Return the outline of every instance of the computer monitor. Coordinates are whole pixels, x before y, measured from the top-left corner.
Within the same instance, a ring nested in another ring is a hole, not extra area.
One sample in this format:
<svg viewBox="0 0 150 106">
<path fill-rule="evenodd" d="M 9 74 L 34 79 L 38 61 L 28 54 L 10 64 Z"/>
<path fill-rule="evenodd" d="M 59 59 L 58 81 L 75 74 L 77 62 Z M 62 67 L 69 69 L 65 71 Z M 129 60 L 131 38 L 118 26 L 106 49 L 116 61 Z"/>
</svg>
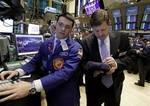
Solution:
<svg viewBox="0 0 150 106">
<path fill-rule="evenodd" d="M 150 22 L 150 14 L 144 14 L 142 21 L 145 22 Z"/>
<path fill-rule="evenodd" d="M 135 30 L 135 23 L 127 23 L 126 26 L 126 30 Z"/>
<path fill-rule="evenodd" d="M 136 20 L 136 15 L 130 15 L 128 16 L 127 17 L 127 22 L 136 22 L 137 18 Z"/>
<path fill-rule="evenodd" d="M 121 17 L 114 17 L 115 23 L 121 23 Z"/>
<path fill-rule="evenodd" d="M 115 24 L 115 30 L 122 30 L 122 24 Z"/>
<path fill-rule="evenodd" d="M 145 38 L 149 40 L 150 42 L 150 34 L 146 34 L 142 36 L 144 37 L 142 38 Z"/>
<path fill-rule="evenodd" d="M 96 11 L 96 10 L 100 9 L 99 0 L 95 0 L 95 1 L 88 3 L 87 2 L 84 6 L 86 14 L 86 15 L 90 15 Z"/>
<path fill-rule="evenodd" d="M 18 56 L 27 55 L 32 55 L 37 53 L 40 47 L 40 46 L 44 40 L 43 37 L 43 35 L 28 35 L 16 34 L 15 37 L 17 53 Z"/>
<path fill-rule="evenodd" d="M 9 38 L 5 37 L 0 37 L 0 63 L 3 63 L 4 61 L 4 60 L 8 59 L 8 52 L 9 54 L 8 46 L 10 45 Z"/>
<path fill-rule="evenodd" d="M 11 19 L 7 19 L 3 21 L 0 20 L 0 33 L 13 33 L 13 20 Z"/>
<path fill-rule="evenodd" d="M 40 32 L 40 26 L 35 24 L 29 24 L 28 27 L 28 34 L 39 34 Z"/>
<path fill-rule="evenodd" d="M 144 21 L 141 25 L 141 29 L 144 30 L 149 30 L 150 28 L 150 23 L 144 23 Z"/>
</svg>

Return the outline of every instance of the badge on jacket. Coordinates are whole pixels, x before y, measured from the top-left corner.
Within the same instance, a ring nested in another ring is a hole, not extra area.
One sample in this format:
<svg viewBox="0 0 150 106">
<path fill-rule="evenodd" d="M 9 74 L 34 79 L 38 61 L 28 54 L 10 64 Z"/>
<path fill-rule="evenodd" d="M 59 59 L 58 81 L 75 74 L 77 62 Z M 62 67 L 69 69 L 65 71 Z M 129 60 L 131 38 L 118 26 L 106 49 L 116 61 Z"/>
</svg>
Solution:
<svg viewBox="0 0 150 106">
<path fill-rule="evenodd" d="M 78 54 L 81 59 L 83 56 L 83 50 L 82 49 L 78 49 Z"/>
<path fill-rule="evenodd" d="M 53 60 L 53 66 L 55 70 L 59 70 L 63 67 L 64 63 L 64 59 L 60 58 L 55 58 L 57 59 Z"/>
</svg>

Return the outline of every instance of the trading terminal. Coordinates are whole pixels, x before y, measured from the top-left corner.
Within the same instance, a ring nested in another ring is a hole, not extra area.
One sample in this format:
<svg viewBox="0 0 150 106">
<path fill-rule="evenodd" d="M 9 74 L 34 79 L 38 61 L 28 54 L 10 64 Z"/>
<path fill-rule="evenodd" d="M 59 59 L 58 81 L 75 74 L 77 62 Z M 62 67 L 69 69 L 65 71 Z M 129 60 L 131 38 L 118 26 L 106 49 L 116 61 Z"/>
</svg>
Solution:
<svg viewBox="0 0 150 106">
<path fill-rule="evenodd" d="M 113 23 L 109 26 L 111 30 L 119 31 L 127 33 L 129 35 L 129 39 L 132 46 L 134 41 L 141 37 L 145 38 L 150 41 L 150 0 L 112 0 L 111 2 L 108 0 L 0 0 L 0 72 L 10 70 L 14 70 L 31 60 L 33 56 L 37 53 L 41 43 L 51 38 L 52 34 L 50 30 L 50 27 L 52 24 L 55 25 L 57 17 L 60 13 L 67 12 L 72 13 L 75 17 L 75 22 L 74 30 L 77 36 L 81 31 L 83 29 L 87 29 L 92 33 L 92 28 L 90 25 L 89 19 L 92 13 L 98 9 L 105 9 L 109 13 L 110 19 Z M 46 102 L 41 98 L 44 97 L 37 93 L 38 97 L 33 97 L 34 98 L 32 102 L 34 104 L 37 100 L 41 101 L 41 106 L 46 106 Z M 0 106 L 24 106 L 22 104 L 24 100 L 17 102 L 17 100 L 13 103 L 8 105 L 0 104 Z M 82 90 L 81 95 L 81 102 L 82 100 L 81 106 L 85 106 L 85 97 Z M 150 104 L 150 93 L 147 100 L 149 100 L 146 105 L 141 104 L 140 106 L 149 106 Z M 150 81 L 150 69 L 146 80 Z M 132 72 L 137 74 L 138 72 L 131 70 L 126 71 L 132 74 Z M 30 106 L 31 101 L 30 100 L 32 97 L 27 97 Z M 147 83 L 148 90 L 150 91 L 150 84 Z M 31 76 L 25 76 L 25 80 L 29 80 L 27 79 Z M 125 103 L 121 105 L 124 106 L 129 105 Z M 15 79 L 13 83 L 16 83 L 16 79 Z M 0 81 L 0 86 L 3 85 Z M 38 99 L 39 95 L 42 97 Z M 5 83 L 9 84 L 7 81 Z M 133 106 L 136 104 L 132 104 Z M 80 89 L 83 90 L 83 88 Z"/>
</svg>

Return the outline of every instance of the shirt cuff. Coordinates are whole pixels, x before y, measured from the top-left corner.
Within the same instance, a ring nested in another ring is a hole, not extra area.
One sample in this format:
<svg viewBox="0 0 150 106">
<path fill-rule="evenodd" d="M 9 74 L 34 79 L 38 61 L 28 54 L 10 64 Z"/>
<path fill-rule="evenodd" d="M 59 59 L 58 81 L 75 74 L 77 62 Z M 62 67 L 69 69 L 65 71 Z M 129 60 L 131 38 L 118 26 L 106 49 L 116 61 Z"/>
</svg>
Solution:
<svg viewBox="0 0 150 106">
<path fill-rule="evenodd" d="M 118 66 L 116 60 L 115 63 L 116 67 L 115 67 L 117 70 Z"/>
<path fill-rule="evenodd" d="M 33 81 L 33 82 L 35 86 L 37 92 L 41 92 L 43 89 L 42 83 L 40 79 L 36 80 Z"/>
<path fill-rule="evenodd" d="M 26 74 L 26 73 L 23 69 L 20 68 L 15 70 L 16 71 L 19 73 L 19 76 L 22 76 Z"/>
</svg>

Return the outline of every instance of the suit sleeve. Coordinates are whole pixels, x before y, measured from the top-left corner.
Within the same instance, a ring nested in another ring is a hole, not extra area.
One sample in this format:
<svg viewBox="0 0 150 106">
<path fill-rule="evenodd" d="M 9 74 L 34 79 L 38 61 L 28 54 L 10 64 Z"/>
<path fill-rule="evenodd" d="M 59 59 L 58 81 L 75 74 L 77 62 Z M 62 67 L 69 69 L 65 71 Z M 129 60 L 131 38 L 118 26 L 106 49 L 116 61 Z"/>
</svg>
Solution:
<svg viewBox="0 0 150 106">
<path fill-rule="evenodd" d="M 121 33 L 120 42 L 120 47 L 123 52 L 126 52 L 126 55 L 120 57 L 118 56 L 119 57 L 115 59 L 117 63 L 118 67 L 117 70 L 122 71 L 133 64 L 134 64 L 135 60 L 136 62 L 136 57 L 134 53 L 132 51 L 130 43 L 127 35 L 123 33 Z"/>
</svg>

